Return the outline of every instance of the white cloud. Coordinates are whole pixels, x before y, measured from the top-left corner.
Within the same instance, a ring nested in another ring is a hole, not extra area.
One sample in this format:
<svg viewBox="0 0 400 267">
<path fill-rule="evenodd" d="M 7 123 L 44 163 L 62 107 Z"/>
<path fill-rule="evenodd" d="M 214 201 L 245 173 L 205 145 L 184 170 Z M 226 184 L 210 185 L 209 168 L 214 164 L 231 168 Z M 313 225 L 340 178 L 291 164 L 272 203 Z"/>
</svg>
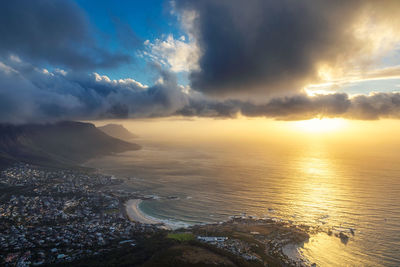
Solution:
<svg viewBox="0 0 400 267">
<path fill-rule="evenodd" d="M 19 57 L 16 55 L 12 54 L 9 56 L 10 60 L 11 60 L 15 62 L 20 63 L 22 62 L 20 58 L 21 57 Z"/>
<path fill-rule="evenodd" d="M 0 70 L 5 73 L 7 74 L 12 73 L 17 73 L 17 71 L 11 67 L 7 65 L 2 62 L 0 62 Z"/>
<path fill-rule="evenodd" d="M 65 76 L 69 73 L 68 72 L 62 69 L 56 68 L 54 71 L 54 72 L 63 76 Z"/>
<path fill-rule="evenodd" d="M 93 74 L 96 82 L 100 82 L 111 84 L 115 86 L 119 86 L 130 87 L 137 89 L 147 89 L 148 87 L 147 85 L 143 85 L 143 84 L 131 78 L 127 78 L 123 79 L 115 80 L 110 79 L 107 75 L 101 75 L 95 72 Z"/>
<path fill-rule="evenodd" d="M 161 39 L 157 39 L 153 42 L 146 40 L 144 43 L 148 51 L 143 51 L 143 56 L 147 57 L 152 61 L 164 66 L 168 67 L 171 71 L 175 72 L 190 71 L 198 69 L 199 50 L 197 45 L 194 39 L 189 38 L 189 41 L 186 41 L 186 37 L 182 35 L 177 40 L 171 34 Z"/>
</svg>

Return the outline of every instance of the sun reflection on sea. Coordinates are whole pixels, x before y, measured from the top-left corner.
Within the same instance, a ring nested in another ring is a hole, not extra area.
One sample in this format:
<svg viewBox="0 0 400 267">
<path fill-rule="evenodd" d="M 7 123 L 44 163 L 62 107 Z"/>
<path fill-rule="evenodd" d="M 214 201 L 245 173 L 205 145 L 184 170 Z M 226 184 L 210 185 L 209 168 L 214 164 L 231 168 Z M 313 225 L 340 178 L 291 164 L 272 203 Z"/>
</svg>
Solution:
<svg viewBox="0 0 400 267">
<path fill-rule="evenodd" d="M 332 176 L 334 173 L 332 165 L 328 159 L 324 158 L 311 157 L 307 157 L 302 159 L 301 165 L 302 171 L 307 175 L 320 178 Z"/>
<path fill-rule="evenodd" d="M 328 251 L 343 251 L 349 261 L 348 263 L 352 262 L 351 256 L 347 251 L 346 244 L 342 243 L 341 240 L 333 235 L 327 235 L 330 230 L 338 228 L 345 224 L 341 215 L 344 211 L 349 210 L 349 203 L 338 201 L 342 196 L 351 195 L 351 188 L 346 177 L 346 173 L 338 163 L 334 161 L 334 157 L 326 148 L 323 142 L 314 141 L 308 144 L 307 148 L 298 153 L 297 159 L 293 161 L 293 175 L 297 176 L 297 179 L 292 179 L 298 188 L 297 195 L 293 197 L 292 209 L 294 214 L 301 214 L 304 223 L 315 227 L 320 232 L 311 236 L 310 240 L 298 249 L 298 253 L 313 263 L 321 263 L 312 255 L 318 255 L 327 254 L 322 262 L 326 263 L 330 262 L 333 264 L 339 262 L 332 253 L 325 253 Z"/>
<path fill-rule="evenodd" d="M 319 266 L 325 266 L 330 265 L 335 266 L 339 261 L 342 266 L 349 266 L 354 265 L 355 261 L 353 257 L 344 244 L 337 238 L 330 236 L 325 233 L 320 233 L 311 237 L 299 250 L 300 255 L 305 258 L 311 263 L 315 263 Z M 341 251 L 341 257 L 342 258 L 338 259 L 336 254 L 330 253 L 336 251 Z M 359 262 L 360 266 L 365 264 Z M 315 257 L 316 254 L 319 257 Z M 322 262 L 325 265 L 321 265 Z"/>
<path fill-rule="evenodd" d="M 323 231 L 331 229 L 333 233 L 312 234 L 310 241 L 298 250 L 318 266 L 395 266 L 399 261 L 399 244 L 400 214 L 399 210 L 400 196 L 399 140 L 400 128 L 397 121 L 376 121 L 373 126 L 368 122 L 346 121 L 344 127 L 330 127 L 331 120 L 316 120 L 294 127 L 297 122 L 267 121 L 259 119 L 232 121 L 226 120 L 210 121 L 200 120 L 181 120 L 175 123 L 170 120 L 154 123 L 147 121 L 140 124 L 136 121 L 133 129 L 143 137 L 134 141 L 143 145 L 143 149 L 125 155 L 111 156 L 97 162 L 97 166 L 124 176 L 141 178 L 129 180 L 129 186 L 134 190 L 141 190 L 147 194 L 162 196 L 179 196 L 179 200 L 164 199 L 144 202 L 147 213 L 157 218 L 166 218 L 189 223 L 215 223 L 226 220 L 232 215 L 246 214 L 288 220 L 296 224 L 305 224 Z M 340 231 L 346 231 L 350 238 L 346 245 L 334 234 Z M 354 236 L 349 233 L 349 228 L 354 229 Z M 395 135 L 385 134 L 391 131 L 399 134 Z M 150 123 L 155 127 L 146 127 Z"/>
<path fill-rule="evenodd" d="M 311 142 L 308 147 L 299 153 L 297 157 L 293 162 L 293 176 L 297 178 L 291 180 L 296 183 L 299 190 L 295 191 L 299 194 L 295 197 L 293 205 L 297 209 L 301 209 L 301 214 L 318 214 L 321 216 L 325 216 L 330 207 L 330 203 L 343 188 L 337 188 L 337 181 L 333 183 L 332 179 L 340 179 L 340 174 L 331 157 L 325 149 L 324 144 L 316 142 L 314 143 Z M 315 220 L 319 218 L 309 218 L 310 220 L 314 219 Z M 329 210 L 330 214 L 331 213 L 336 211 Z M 313 212 L 309 213 L 312 208 Z"/>
</svg>

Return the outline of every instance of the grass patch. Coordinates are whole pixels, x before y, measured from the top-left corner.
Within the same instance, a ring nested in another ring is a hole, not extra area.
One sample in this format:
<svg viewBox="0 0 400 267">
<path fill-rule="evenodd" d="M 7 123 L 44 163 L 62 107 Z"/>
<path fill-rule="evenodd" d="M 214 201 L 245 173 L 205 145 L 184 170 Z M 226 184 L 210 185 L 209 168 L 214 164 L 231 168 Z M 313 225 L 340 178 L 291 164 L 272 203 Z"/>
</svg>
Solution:
<svg viewBox="0 0 400 267">
<path fill-rule="evenodd" d="M 119 213 L 119 209 L 108 209 L 103 212 L 106 214 L 112 214 Z"/>
<path fill-rule="evenodd" d="M 170 233 L 167 235 L 167 239 L 168 238 L 176 240 L 183 242 L 184 241 L 190 241 L 195 239 L 195 236 L 193 234 L 189 233 Z"/>
</svg>

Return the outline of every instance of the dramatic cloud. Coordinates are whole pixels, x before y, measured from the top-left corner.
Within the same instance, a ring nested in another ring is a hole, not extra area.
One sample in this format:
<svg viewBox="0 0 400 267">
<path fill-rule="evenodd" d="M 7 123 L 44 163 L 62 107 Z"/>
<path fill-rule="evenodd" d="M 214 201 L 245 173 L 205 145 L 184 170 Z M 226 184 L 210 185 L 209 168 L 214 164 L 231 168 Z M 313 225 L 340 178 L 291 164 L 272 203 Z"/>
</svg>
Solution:
<svg viewBox="0 0 400 267">
<path fill-rule="evenodd" d="M 11 1 L 2 1 L 0 5 L 0 57 L 7 57 L 11 54 L 15 54 L 24 59 L 33 62 L 50 64 L 75 69 L 88 69 L 98 67 L 114 67 L 120 64 L 129 62 L 130 58 L 127 54 L 113 53 L 102 48 L 96 43 L 94 31 L 82 11 L 73 1 L 55 0 L 13 0 Z"/>
<path fill-rule="evenodd" d="M 344 1 L 328 0 L 284 0 L 280 1 L 268 0 L 256 0 L 244 2 L 240 0 L 206 0 L 202 1 L 190 0 L 176 0 L 173 5 L 182 15 L 189 14 L 191 19 L 182 21 L 191 25 L 184 25 L 194 37 L 200 49 L 199 69 L 191 72 L 192 88 L 213 95 L 233 97 L 242 96 L 253 98 L 262 95 L 281 95 L 300 91 L 306 84 L 324 81 L 326 72 L 338 75 L 371 62 L 378 53 L 382 53 L 399 41 L 399 22 L 400 2 L 396 0 L 371 1 L 353 0 Z"/>
<path fill-rule="evenodd" d="M 2 2 L 0 10 L 0 122 L 16 123 L 113 118 L 140 118 L 174 116 L 198 116 L 232 118 L 240 114 L 246 116 L 261 116 L 283 120 L 297 120 L 318 117 L 341 117 L 355 119 L 400 118 L 400 92 L 350 96 L 345 93 L 337 93 L 308 95 L 301 89 L 308 85 L 342 84 L 354 81 L 400 78 L 400 66 L 373 69 L 360 67 L 369 62 L 372 55 L 394 45 L 398 41 L 399 21 L 399 1 L 382 0 L 378 6 L 375 1 L 350 0 L 346 1 L 324 0 L 315 1 L 307 0 L 256 0 L 244 3 L 238 0 L 176 0 L 173 9 L 187 34 L 177 40 L 171 35 L 164 35 L 159 39 L 143 42 L 124 22 L 114 19 L 117 34 L 123 43 L 124 50 L 138 48 L 146 58 L 160 64 L 153 64 L 160 78 L 152 85 L 148 86 L 130 78 L 115 80 L 95 72 L 97 68 L 112 67 L 128 61 L 129 56 L 112 53 L 100 47 L 91 25 L 82 11 L 73 1 L 53 0 L 14 0 Z M 178 85 L 176 72 L 190 72 L 191 86 Z M 346 72 L 337 78 L 334 74 Z"/>
<path fill-rule="evenodd" d="M 45 69 L 40 69 L 14 58 L 5 63 L 0 62 L 0 122 L 7 122 L 18 123 L 63 120 L 95 119 L 110 118 L 140 118 L 172 116 L 176 115 L 233 118 L 240 114 L 251 117 L 256 116 L 261 116 L 283 120 L 297 120 L 318 117 L 341 117 L 358 119 L 400 118 L 400 93 L 376 93 L 369 95 L 360 95 L 351 97 L 343 93 L 309 96 L 305 94 L 270 99 L 263 104 L 257 104 L 253 102 L 236 100 L 216 100 L 199 93 L 178 85 L 175 76 L 170 73 L 160 70 L 161 78 L 152 86 L 148 87 L 132 79 L 112 80 L 106 76 L 95 73 L 88 75 L 73 72 L 69 73 L 58 69 L 52 72 Z"/>
<path fill-rule="evenodd" d="M 400 93 L 374 93 L 370 95 L 361 95 L 350 97 L 344 93 L 334 93 L 334 94 L 310 96 L 305 94 L 301 94 L 288 97 L 274 98 L 265 104 L 257 104 L 237 100 L 223 101 L 213 101 L 204 99 L 194 98 L 190 98 L 190 104 L 177 112 L 177 114 L 187 116 L 222 117 L 229 117 L 234 118 L 239 114 L 250 117 L 263 117 L 272 118 L 280 120 L 303 120 L 318 117 L 341 117 L 351 119 L 370 120 L 374 120 L 382 118 L 400 118 Z"/>
<path fill-rule="evenodd" d="M 178 85 L 174 75 L 161 71 L 161 78 L 150 88 L 132 79 L 111 80 L 106 76 L 102 76 L 96 73 L 89 75 L 74 72 L 68 73 L 61 70 L 50 72 L 45 69 L 40 69 L 26 63 L 11 60 L 6 64 L 0 62 L 0 122 L 22 123 L 36 121 L 34 122 L 61 120 L 71 120 L 88 119 L 167 116 L 173 114 L 179 109 L 183 108 L 188 103 L 187 96 L 183 91 L 182 87 Z"/>
</svg>

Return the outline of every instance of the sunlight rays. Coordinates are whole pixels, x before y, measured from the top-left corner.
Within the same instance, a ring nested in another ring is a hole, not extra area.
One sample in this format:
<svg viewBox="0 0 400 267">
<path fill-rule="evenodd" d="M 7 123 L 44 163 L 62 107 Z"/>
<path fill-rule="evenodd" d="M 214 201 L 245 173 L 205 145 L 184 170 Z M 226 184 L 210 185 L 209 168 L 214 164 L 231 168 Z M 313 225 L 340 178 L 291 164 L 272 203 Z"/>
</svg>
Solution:
<svg viewBox="0 0 400 267">
<path fill-rule="evenodd" d="M 333 132 L 341 130 L 345 128 L 347 124 L 347 121 L 343 119 L 336 118 L 332 119 L 324 118 L 321 119 L 317 118 L 312 118 L 314 119 L 300 121 L 292 122 L 293 127 L 297 130 L 298 130 L 309 133 L 322 133 Z"/>
</svg>

